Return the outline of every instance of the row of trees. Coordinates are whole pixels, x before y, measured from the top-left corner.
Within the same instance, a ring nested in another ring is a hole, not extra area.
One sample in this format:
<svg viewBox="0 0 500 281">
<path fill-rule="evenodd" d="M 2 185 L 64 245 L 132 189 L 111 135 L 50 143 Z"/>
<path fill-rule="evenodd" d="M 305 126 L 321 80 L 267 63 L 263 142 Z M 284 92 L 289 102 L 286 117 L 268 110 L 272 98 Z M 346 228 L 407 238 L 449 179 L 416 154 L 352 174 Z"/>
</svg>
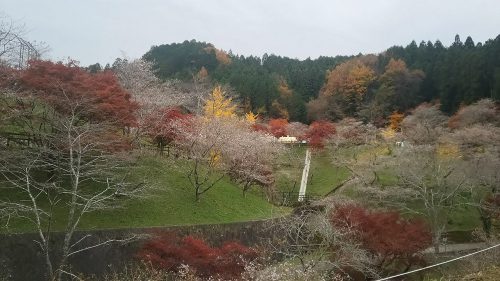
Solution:
<svg viewBox="0 0 500 281">
<path fill-rule="evenodd" d="M 394 46 L 378 55 L 371 55 L 351 57 L 320 57 L 314 60 L 310 59 L 300 60 L 265 54 L 261 57 L 246 57 L 224 52 L 207 43 L 193 40 L 177 44 L 154 46 L 144 55 L 144 59 L 154 64 L 158 77 L 164 80 L 175 78 L 193 81 L 199 72 L 204 72 L 215 82 L 231 85 L 241 97 L 245 110 L 263 113 L 270 117 L 303 122 L 327 118 L 337 120 L 346 117 L 358 117 L 382 127 L 387 116 L 396 110 L 403 112 L 423 102 L 437 100 L 441 102 L 440 109 L 449 114 L 455 112 L 462 103 L 469 104 L 483 98 L 498 99 L 499 93 L 498 57 L 500 38 L 489 40 L 483 44 L 475 44 L 469 36 L 464 44 L 457 35 L 451 47 L 444 47 L 440 41 L 433 42 L 423 42 L 418 45 L 413 41 L 406 47 Z"/>
<path fill-rule="evenodd" d="M 153 62 L 159 78 L 166 80 L 174 78 L 184 80 L 194 81 L 199 72 L 206 72 L 214 82 L 231 85 L 239 95 L 243 102 L 246 111 L 251 111 L 263 113 L 270 117 L 290 119 L 296 121 L 306 122 L 306 112 L 305 103 L 311 98 L 316 96 L 324 81 L 324 76 L 326 71 L 347 58 L 345 57 L 320 57 L 314 60 L 309 59 L 302 61 L 274 55 L 265 54 L 262 58 L 253 56 L 248 57 L 236 55 L 229 51 L 228 53 L 217 49 L 209 43 L 192 41 L 154 46 L 144 55 L 142 59 Z"/>
<path fill-rule="evenodd" d="M 37 241 L 44 259 L 48 280 L 60 280 L 68 273 L 67 260 L 77 254 L 112 241 L 104 241 L 93 244 L 88 242 L 89 236 L 75 239 L 76 231 L 83 217 L 90 212 L 117 207 L 123 199 L 139 196 L 144 188 L 144 182 L 128 180 L 128 171 L 133 160 L 127 153 L 131 148 L 130 141 L 125 132 L 136 124 L 135 112 L 137 105 L 123 89 L 113 74 L 108 72 L 91 74 L 72 63 L 66 64 L 43 61 L 31 61 L 26 69 L 8 68 L 0 81 L 1 116 L 0 121 L 0 217 L 8 228 L 9 222 L 21 219 L 31 222 L 37 234 Z M 57 251 L 52 236 L 55 225 L 64 227 L 63 238 Z"/>
<path fill-rule="evenodd" d="M 439 105 L 423 104 L 415 108 L 410 115 L 402 118 L 399 114 L 393 118 L 390 126 L 380 132 L 379 136 L 367 125 L 350 121 L 343 121 L 337 124 L 337 131 L 330 143 L 336 163 L 346 166 L 353 176 L 346 184 L 359 191 L 358 195 L 377 206 L 382 205 L 425 217 L 432 233 L 435 250 L 439 251 L 442 235 L 446 232 L 450 219 L 454 213 L 465 208 L 475 208 L 487 237 L 491 234 L 493 221 L 498 217 L 498 206 L 495 202 L 499 196 L 497 191 L 498 177 L 495 172 L 500 168 L 498 158 L 499 130 L 498 107 L 490 100 L 482 100 L 469 106 L 462 107 L 455 115 L 449 118 L 439 110 Z M 337 152 L 346 148 L 353 152 L 347 156 Z M 394 142 L 398 142 L 400 146 L 394 147 Z"/>
</svg>

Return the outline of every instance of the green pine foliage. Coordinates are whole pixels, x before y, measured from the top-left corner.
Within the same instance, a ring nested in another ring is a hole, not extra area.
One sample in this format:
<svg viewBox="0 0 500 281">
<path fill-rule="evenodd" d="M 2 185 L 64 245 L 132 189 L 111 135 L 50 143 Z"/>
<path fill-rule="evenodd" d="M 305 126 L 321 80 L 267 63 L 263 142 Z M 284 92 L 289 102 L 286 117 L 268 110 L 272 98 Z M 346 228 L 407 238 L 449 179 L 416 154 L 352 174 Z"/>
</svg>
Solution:
<svg viewBox="0 0 500 281">
<path fill-rule="evenodd" d="M 379 54 L 373 68 L 378 77 L 365 95 L 360 110 L 352 115 L 377 123 L 376 117 L 381 121 L 394 110 L 403 112 L 422 102 L 437 101 L 441 104 L 441 109 L 451 115 L 463 104 L 469 104 L 483 98 L 500 99 L 500 37 L 476 44 L 470 36 L 463 43 L 458 35 L 449 47 L 445 47 L 439 40 L 433 43 L 429 41 L 418 44 L 414 41 L 405 47 L 394 46 Z M 235 55 L 230 50 L 227 54 L 231 63 L 222 63 L 217 57 L 217 49 L 211 44 L 192 40 L 153 47 L 142 58 L 154 62 L 157 69 L 157 74 L 161 79 L 175 78 L 191 82 L 199 70 L 204 67 L 214 83 L 228 84 L 234 88 L 247 108 L 271 117 L 277 117 L 273 111 L 273 103 L 277 102 L 289 113 L 286 117 L 293 121 L 307 121 L 306 103 L 317 98 L 326 81 L 327 71 L 348 60 L 360 58 L 361 54 L 355 57 L 339 56 L 300 60 L 266 53 L 262 57 Z M 401 79 L 394 77 L 400 83 L 400 87 L 392 88 L 387 84 L 387 76 L 382 75 L 391 59 L 404 61 L 411 73 L 417 70 L 423 72 L 423 77 L 416 79 L 411 76 Z M 292 93 L 291 97 L 280 97 L 279 89 L 280 81 L 285 81 Z M 368 108 L 377 110 L 378 114 L 371 113 L 369 117 L 362 112 L 364 107 L 366 113 Z"/>
</svg>

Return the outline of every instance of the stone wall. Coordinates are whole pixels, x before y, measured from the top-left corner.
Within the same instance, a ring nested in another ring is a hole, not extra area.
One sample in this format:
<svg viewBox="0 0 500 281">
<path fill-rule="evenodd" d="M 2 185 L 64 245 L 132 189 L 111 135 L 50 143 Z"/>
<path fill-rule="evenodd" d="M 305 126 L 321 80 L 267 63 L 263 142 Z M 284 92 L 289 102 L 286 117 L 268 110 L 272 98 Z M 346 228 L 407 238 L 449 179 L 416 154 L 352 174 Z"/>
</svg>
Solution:
<svg viewBox="0 0 500 281">
<path fill-rule="evenodd" d="M 106 271 L 118 270 L 135 260 L 134 255 L 148 237 L 161 234 L 163 232 L 176 232 L 179 236 L 190 235 L 202 237 L 211 244 L 217 246 L 227 240 L 236 240 L 248 246 L 254 246 L 260 243 L 264 237 L 272 237 L 277 234 L 272 232 L 271 227 L 273 220 L 258 221 L 224 224 L 167 227 L 132 229 L 120 229 L 89 231 L 81 231 L 75 234 L 74 242 L 86 235 L 92 235 L 82 243 L 81 248 L 109 239 L 121 239 L 132 236 L 140 236 L 141 238 L 125 244 L 121 243 L 114 243 L 89 250 L 76 255 L 70 260 L 72 271 L 88 275 L 102 276 Z M 33 233 L 25 234 L 0 235 L 0 281 L 9 280 L 9 281 L 44 280 L 45 270 L 42 255 L 35 242 L 37 235 Z M 64 233 L 53 233 L 51 241 L 54 250 L 58 252 Z"/>
</svg>

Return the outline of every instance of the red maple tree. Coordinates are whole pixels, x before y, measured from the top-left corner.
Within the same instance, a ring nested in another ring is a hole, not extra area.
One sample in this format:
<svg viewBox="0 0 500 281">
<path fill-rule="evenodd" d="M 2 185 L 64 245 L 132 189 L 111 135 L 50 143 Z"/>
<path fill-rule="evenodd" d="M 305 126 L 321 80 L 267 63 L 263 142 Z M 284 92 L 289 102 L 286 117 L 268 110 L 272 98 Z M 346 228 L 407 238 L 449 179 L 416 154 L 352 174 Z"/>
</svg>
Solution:
<svg viewBox="0 0 500 281">
<path fill-rule="evenodd" d="M 319 121 L 315 121 L 310 125 L 308 130 L 305 135 L 305 137 L 308 141 L 310 146 L 313 148 L 319 149 L 324 148 L 324 143 L 327 138 L 333 135 L 336 131 L 335 126 L 332 122 L 324 120 Z"/>
<path fill-rule="evenodd" d="M 392 211 L 370 211 L 358 205 L 350 204 L 334 208 L 330 215 L 330 222 L 334 227 L 347 228 L 354 230 L 355 239 L 359 241 L 365 249 L 374 255 L 379 261 L 379 267 L 383 269 L 387 269 L 391 267 L 405 266 L 404 271 L 408 270 L 412 265 L 422 260 L 419 253 L 431 245 L 432 239 L 430 231 L 424 221 L 417 219 L 403 219 L 398 212 Z"/>
<path fill-rule="evenodd" d="M 237 242 L 226 242 L 220 247 L 212 247 L 206 244 L 203 240 L 190 236 L 180 238 L 176 235 L 172 233 L 167 233 L 145 243 L 141 250 L 138 252 L 137 257 L 145 261 L 149 262 L 154 266 L 160 269 L 172 272 L 178 272 L 182 265 L 188 265 L 194 272 L 198 276 L 204 278 L 214 277 L 225 280 L 233 280 L 238 278 L 244 271 L 245 267 L 245 263 L 256 259 L 258 256 L 257 250 L 244 246 Z"/>
<path fill-rule="evenodd" d="M 70 111 L 78 110 L 81 117 L 88 120 L 112 122 L 124 126 L 133 126 L 136 122 L 134 112 L 137 108 L 137 104 L 131 100 L 131 97 L 120 85 L 114 74 L 110 71 L 99 72 L 94 74 L 89 73 L 72 62 L 67 64 L 38 60 L 30 61 L 28 68 L 19 72 L 18 79 L 20 85 L 24 91 L 30 93 L 46 102 L 58 112 L 66 115 Z"/>
</svg>

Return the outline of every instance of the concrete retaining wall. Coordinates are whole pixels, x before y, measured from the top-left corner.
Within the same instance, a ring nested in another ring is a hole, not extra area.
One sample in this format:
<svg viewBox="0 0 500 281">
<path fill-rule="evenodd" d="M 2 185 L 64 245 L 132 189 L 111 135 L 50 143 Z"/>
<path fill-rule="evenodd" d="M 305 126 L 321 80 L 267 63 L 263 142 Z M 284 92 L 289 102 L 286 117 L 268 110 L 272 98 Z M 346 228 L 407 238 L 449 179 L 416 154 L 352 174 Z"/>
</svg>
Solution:
<svg viewBox="0 0 500 281">
<path fill-rule="evenodd" d="M 80 246 L 85 247 L 107 239 L 118 239 L 127 237 L 131 235 L 157 235 L 163 232 L 176 232 L 179 236 L 192 235 L 202 237 L 208 242 L 216 246 L 228 240 L 236 240 L 248 246 L 253 246 L 260 243 L 262 237 L 271 237 L 275 235 L 270 228 L 274 220 L 264 220 L 248 222 L 224 224 L 168 227 L 135 229 L 121 229 L 90 231 L 82 231 L 75 234 L 74 242 L 85 235 L 92 235 Z M 7 281 L 45 280 L 45 271 L 42 254 L 35 242 L 37 235 L 32 233 L 26 234 L 0 235 L 0 281 L 9 280 Z M 115 243 L 99 247 L 76 255 L 70 261 L 72 271 L 88 275 L 102 276 L 106 271 L 118 270 L 135 259 L 134 255 L 144 242 L 144 238 L 125 244 Z M 58 252 L 63 237 L 63 233 L 53 233 L 51 243 L 54 250 Z"/>
</svg>

